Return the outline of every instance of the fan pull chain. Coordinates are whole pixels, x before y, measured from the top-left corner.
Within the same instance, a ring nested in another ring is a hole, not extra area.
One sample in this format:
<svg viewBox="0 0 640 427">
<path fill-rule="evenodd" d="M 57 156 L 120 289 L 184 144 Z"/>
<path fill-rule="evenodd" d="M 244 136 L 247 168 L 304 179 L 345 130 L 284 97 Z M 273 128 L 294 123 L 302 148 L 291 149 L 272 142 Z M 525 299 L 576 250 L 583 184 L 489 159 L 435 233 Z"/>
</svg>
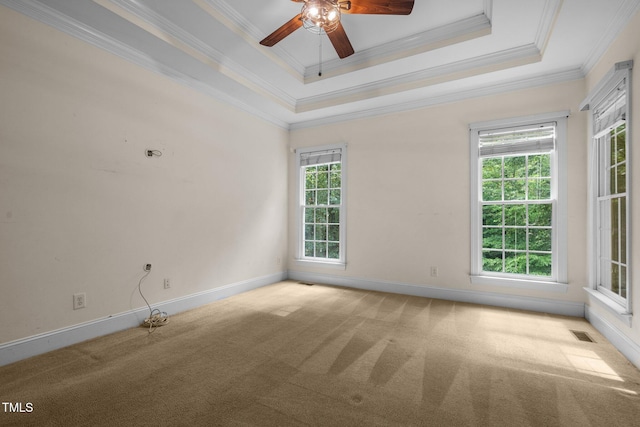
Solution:
<svg viewBox="0 0 640 427">
<path fill-rule="evenodd" d="M 318 76 L 321 77 L 322 75 L 322 31 L 321 31 L 317 34 L 319 34 L 319 69 Z"/>
</svg>

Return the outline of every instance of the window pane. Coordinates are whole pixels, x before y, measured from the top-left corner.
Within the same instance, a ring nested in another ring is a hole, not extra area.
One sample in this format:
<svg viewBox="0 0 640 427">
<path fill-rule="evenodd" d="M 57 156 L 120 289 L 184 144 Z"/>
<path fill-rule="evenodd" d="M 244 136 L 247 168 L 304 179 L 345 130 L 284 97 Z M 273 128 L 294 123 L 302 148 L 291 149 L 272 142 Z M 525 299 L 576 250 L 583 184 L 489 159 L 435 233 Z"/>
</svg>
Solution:
<svg viewBox="0 0 640 427">
<path fill-rule="evenodd" d="M 327 258 L 327 243 L 325 242 L 316 242 L 315 245 L 315 257 L 326 258 Z"/>
<path fill-rule="evenodd" d="M 611 291 L 617 294 L 619 294 L 620 289 L 619 274 L 619 267 L 617 264 L 613 263 L 611 265 Z"/>
<path fill-rule="evenodd" d="M 617 163 L 625 162 L 626 158 L 626 131 L 623 131 L 617 135 L 616 152 L 616 159 Z M 621 129 L 619 127 L 616 131 Z M 625 128 L 622 125 L 621 128 Z"/>
<path fill-rule="evenodd" d="M 339 244 L 337 243 L 328 243 L 328 258 L 333 259 L 339 259 Z"/>
<path fill-rule="evenodd" d="M 529 274 L 539 276 L 551 276 L 552 272 L 552 254 L 544 254 L 530 253 L 529 258 Z"/>
<path fill-rule="evenodd" d="M 485 181 L 482 183 L 483 189 L 482 188 L 483 196 L 483 201 L 502 201 L 502 181 Z"/>
<path fill-rule="evenodd" d="M 307 192 L 306 190 L 305 204 L 308 205 L 315 205 L 316 203 L 316 191 L 314 190 L 308 190 Z"/>
<path fill-rule="evenodd" d="M 339 208 L 328 208 L 328 223 L 338 224 L 340 219 L 339 216 L 340 212 Z"/>
<path fill-rule="evenodd" d="M 327 240 L 327 226 L 325 225 L 316 225 L 315 233 L 315 240 Z"/>
<path fill-rule="evenodd" d="M 526 250 L 526 237 L 527 239 L 526 229 L 522 228 L 505 228 L 505 249 Z"/>
<path fill-rule="evenodd" d="M 627 296 L 627 277 L 626 279 L 627 272 L 627 268 L 621 265 L 620 270 L 620 292 L 619 294 L 624 298 L 628 297 Z"/>
<path fill-rule="evenodd" d="M 619 205 L 619 199 L 612 199 L 611 204 L 611 259 L 615 261 L 619 261 L 619 217 L 618 213 Z"/>
<path fill-rule="evenodd" d="M 485 205 L 482 207 L 483 217 L 483 225 L 502 225 L 502 217 L 503 205 Z"/>
<path fill-rule="evenodd" d="M 627 243 L 627 231 L 626 208 L 626 197 L 622 197 L 620 200 L 620 225 L 619 229 L 620 245 L 620 262 L 626 265 L 627 261 L 626 247 Z"/>
<path fill-rule="evenodd" d="M 526 178 L 526 156 L 519 156 L 517 157 L 504 157 L 504 178 Z"/>
<path fill-rule="evenodd" d="M 502 228 L 483 228 L 483 243 L 482 245 L 484 249 L 503 249 L 502 232 Z"/>
<path fill-rule="evenodd" d="M 328 188 L 329 174 L 326 172 L 318 172 L 317 185 L 318 189 L 326 189 Z"/>
<path fill-rule="evenodd" d="M 490 272 L 503 272 L 503 251 L 483 251 L 483 271 Z"/>
<path fill-rule="evenodd" d="M 548 204 L 531 204 L 528 206 L 529 218 L 529 225 L 534 226 L 552 226 L 552 204 Z"/>
<path fill-rule="evenodd" d="M 327 205 L 328 203 L 328 190 L 318 190 L 317 193 L 317 200 L 316 200 L 318 205 Z"/>
<path fill-rule="evenodd" d="M 505 272 L 515 274 L 527 274 L 527 258 L 526 253 L 512 252 L 505 252 Z"/>
<path fill-rule="evenodd" d="M 489 158 L 483 159 L 482 164 L 482 175 L 483 179 L 502 179 L 502 160 L 501 156 L 496 158 Z"/>
<path fill-rule="evenodd" d="M 541 179 L 530 179 L 528 191 L 529 191 L 529 200 L 547 200 L 551 198 L 551 180 L 548 178 L 543 178 Z"/>
<path fill-rule="evenodd" d="M 609 194 L 616 194 L 616 175 L 617 175 L 615 166 L 614 168 L 613 166 L 609 171 L 610 180 L 609 189 Z"/>
<path fill-rule="evenodd" d="M 526 205 L 522 204 L 518 204 L 516 205 L 509 205 L 505 206 L 505 225 L 510 226 L 526 226 Z"/>
<path fill-rule="evenodd" d="M 550 163 L 550 154 L 545 154 L 543 155 L 530 155 L 529 157 L 528 174 L 529 178 L 538 178 L 549 177 L 551 176 Z"/>
<path fill-rule="evenodd" d="M 505 200 L 526 200 L 525 183 L 527 182 L 523 179 L 517 179 L 513 180 L 505 181 L 504 188 L 504 196 Z"/>
<path fill-rule="evenodd" d="M 305 256 L 308 257 L 313 257 L 314 255 L 314 243 L 312 242 L 307 242 L 309 241 L 305 242 Z"/>
<path fill-rule="evenodd" d="M 315 209 L 313 208 L 305 208 L 305 223 L 313 223 L 315 219 Z"/>
<path fill-rule="evenodd" d="M 330 170 L 333 171 L 341 171 L 341 163 L 335 163 L 330 165 Z"/>
<path fill-rule="evenodd" d="M 315 189 L 317 184 L 317 176 L 315 172 L 315 166 L 311 171 L 308 167 L 307 169 L 305 179 L 305 188 L 308 189 Z"/>
<path fill-rule="evenodd" d="M 307 224 L 309 225 L 305 225 L 305 240 L 313 240 L 315 239 L 314 226 L 313 224 Z"/>
<path fill-rule="evenodd" d="M 529 229 L 529 250 L 534 251 L 551 251 L 552 247 L 551 232 L 550 228 L 544 228 L 540 229 Z"/>
<path fill-rule="evenodd" d="M 328 240 L 331 241 L 338 242 L 340 237 L 339 230 L 339 225 L 329 225 L 328 228 Z"/>
<path fill-rule="evenodd" d="M 329 191 L 329 204 L 333 205 L 337 205 L 341 203 L 341 190 L 339 189 L 333 189 Z"/>
<path fill-rule="evenodd" d="M 330 188 L 340 188 L 341 186 L 341 172 L 337 171 L 335 172 L 331 172 L 330 175 Z"/>
<path fill-rule="evenodd" d="M 616 180 L 617 194 L 624 193 L 626 192 L 626 166 L 625 164 L 621 164 L 616 167 Z"/>
<path fill-rule="evenodd" d="M 327 223 L 328 216 L 328 212 L 327 208 L 317 208 L 315 211 L 315 222 L 318 223 Z"/>
</svg>

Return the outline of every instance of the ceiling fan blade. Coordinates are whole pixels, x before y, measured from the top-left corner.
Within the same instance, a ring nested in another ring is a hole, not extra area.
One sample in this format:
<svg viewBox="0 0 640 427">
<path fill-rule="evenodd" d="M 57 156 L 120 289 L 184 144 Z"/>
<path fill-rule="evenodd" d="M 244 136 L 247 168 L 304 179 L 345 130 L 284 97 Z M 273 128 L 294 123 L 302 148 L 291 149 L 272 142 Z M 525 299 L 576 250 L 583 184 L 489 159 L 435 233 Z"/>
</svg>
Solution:
<svg viewBox="0 0 640 427">
<path fill-rule="evenodd" d="M 353 54 L 354 50 L 351 44 L 341 23 L 339 23 L 337 28 L 333 31 L 327 34 L 338 55 L 341 59 L 349 56 Z"/>
<path fill-rule="evenodd" d="M 293 18 L 264 39 L 259 44 L 270 47 L 274 45 L 292 33 L 303 25 L 300 13 Z"/>
<path fill-rule="evenodd" d="M 373 14 L 396 15 L 409 15 L 412 11 L 414 4 L 414 0 L 358 0 L 342 1 L 342 0 L 338 3 L 350 3 L 350 7 L 341 9 L 341 13 L 352 14 Z"/>
</svg>

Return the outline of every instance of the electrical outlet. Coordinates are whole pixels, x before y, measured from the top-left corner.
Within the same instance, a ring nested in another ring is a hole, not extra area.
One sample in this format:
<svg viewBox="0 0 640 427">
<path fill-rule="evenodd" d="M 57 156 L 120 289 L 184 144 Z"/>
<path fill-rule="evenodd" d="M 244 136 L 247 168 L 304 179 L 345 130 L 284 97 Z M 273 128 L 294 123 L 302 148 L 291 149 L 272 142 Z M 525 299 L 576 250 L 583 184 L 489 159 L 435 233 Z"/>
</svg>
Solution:
<svg viewBox="0 0 640 427">
<path fill-rule="evenodd" d="M 171 287 L 170 279 L 169 278 L 165 278 L 164 281 L 164 289 L 170 289 Z"/>
<path fill-rule="evenodd" d="M 431 277 L 438 277 L 438 267 L 436 266 L 432 266 L 430 270 L 430 273 Z"/>
<path fill-rule="evenodd" d="M 73 308 L 74 310 L 81 309 L 86 307 L 86 293 L 78 293 L 73 295 Z"/>
</svg>

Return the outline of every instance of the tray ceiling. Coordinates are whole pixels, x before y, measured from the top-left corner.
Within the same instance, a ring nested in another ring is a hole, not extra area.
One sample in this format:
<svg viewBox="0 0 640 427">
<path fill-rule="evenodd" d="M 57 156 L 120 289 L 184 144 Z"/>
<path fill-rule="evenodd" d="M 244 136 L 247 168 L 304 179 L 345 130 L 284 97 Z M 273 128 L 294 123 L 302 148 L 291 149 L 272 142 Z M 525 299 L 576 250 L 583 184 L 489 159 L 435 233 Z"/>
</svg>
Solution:
<svg viewBox="0 0 640 427">
<path fill-rule="evenodd" d="M 593 66 L 640 6 L 639 0 L 416 0 L 412 14 L 407 16 L 342 15 L 342 23 L 356 53 L 340 60 L 328 39 L 300 28 L 272 48 L 261 46 L 259 41 L 297 14 L 302 4 L 286 0 L 0 0 L 0 4 L 7 6 L 142 66 L 164 75 L 285 128 L 292 129 L 416 108 L 499 92 L 582 78 Z"/>
</svg>

